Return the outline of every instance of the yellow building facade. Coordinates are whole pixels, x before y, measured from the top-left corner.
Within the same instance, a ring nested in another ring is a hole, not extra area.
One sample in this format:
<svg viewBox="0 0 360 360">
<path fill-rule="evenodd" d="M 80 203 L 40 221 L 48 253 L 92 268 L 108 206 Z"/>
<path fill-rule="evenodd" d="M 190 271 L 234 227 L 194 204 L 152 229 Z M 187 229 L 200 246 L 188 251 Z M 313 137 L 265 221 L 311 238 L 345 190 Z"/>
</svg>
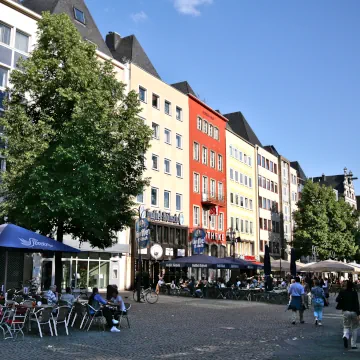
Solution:
<svg viewBox="0 0 360 360">
<path fill-rule="evenodd" d="M 227 146 L 226 150 L 227 184 L 227 202 L 228 210 L 227 210 L 229 233 L 231 232 L 235 239 L 235 256 L 250 260 L 257 260 L 259 255 L 258 240 L 257 209 L 256 172 L 256 163 L 255 150 L 254 146 L 236 134 L 228 127 L 226 131 L 226 140 Z M 228 244 L 228 254 L 233 254 L 232 245 Z"/>
</svg>

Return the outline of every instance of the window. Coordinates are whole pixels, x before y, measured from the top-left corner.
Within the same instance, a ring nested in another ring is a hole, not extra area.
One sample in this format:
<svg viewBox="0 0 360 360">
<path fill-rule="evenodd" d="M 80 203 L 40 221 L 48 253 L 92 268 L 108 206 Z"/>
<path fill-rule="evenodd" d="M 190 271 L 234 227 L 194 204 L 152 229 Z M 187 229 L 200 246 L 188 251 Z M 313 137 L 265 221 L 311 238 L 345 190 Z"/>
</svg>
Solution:
<svg viewBox="0 0 360 360">
<path fill-rule="evenodd" d="M 265 167 L 265 157 L 262 156 L 262 167 L 266 168 Z"/>
<path fill-rule="evenodd" d="M 257 156 L 258 161 L 257 159 L 258 163 L 258 165 L 262 166 L 261 165 L 261 156 L 259 153 Z"/>
<path fill-rule="evenodd" d="M 224 215 L 225 214 L 221 213 L 219 215 L 219 221 L 218 228 L 219 230 L 223 230 L 224 228 Z"/>
<path fill-rule="evenodd" d="M 182 209 L 182 195 L 180 194 L 176 194 L 176 211 L 181 211 Z"/>
<path fill-rule="evenodd" d="M 202 129 L 204 133 L 207 133 L 208 131 L 208 122 L 205 120 L 203 120 L 203 129 Z"/>
<path fill-rule="evenodd" d="M 194 192 L 199 193 L 199 174 L 195 173 L 193 174 L 194 188 Z"/>
<path fill-rule="evenodd" d="M 245 220 L 245 231 L 248 235 L 249 231 L 249 221 L 247 220 Z"/>
<path fill-rule="evenodd" d="M 182 110 L 181 108 L 177 106 L 176 109 L 176 119 L 180 121 L 182 121 Z"/>
<path fill-rule="evenodd" d="M 230 156 L 233 157 L 233 148 L 230 144 L 229 148 Z"/>
<path fill-rule="evenodd" d="M 266 184 L 266 189 L 269 190 L 270 190 L 270 180 L 267 179 Z"/>
<path fill-rule="evenodd" d="M 201 131 L 202 129 L 202 121 L 201 117 L 198 117 L 197 120 L 197 129 Z"/>
<path fill-rule="evenodd" d="M 237 194 L 235 194 L 235 203 L 238 207 L 239 203 L 239 195 Z"/>
<path fill-rule="evenodd" d="M 268 231 L 272 231 L 272 224 L 271 220 L 268 220 Z"/>
<path fill-rule="evenodd" d="M 238 151 L 235 147 L 234 149 L 234 156 L 237 160 L 238 155 Z"/>
<path fill-rule="evenodd" d="M 146 102 L 146 98 L 147 92 L 145 88 L 139 86 L 139 97 L 140 101 L 147 103 Z"/>
<path fill-rule="evenodd" d="M 271 203 L 270 199 L 267 199 L 267 209 L 270 210 L 271 210 Z"/>
<path fill-rule="evenodd" d="M 245 208 L 248 209 L 248 198 L 245 198 Z"/>
<path fill-rule="evenodd" d="M 211 179 L 210 182 L 210 189 L 211 197 L 215 197 L 216 191 L 216 181 Z"/>
<path fill-rule="evenodd" d="M 152 187 L 151 190 L 151 205 L 154 206 L 158 206 L 158 188 Z"/>
<path fill-rule="evenodd" d="M 278 193 L 278 186 L 275 182 L 274 187 L 275 194 L 276 193 Z"/>
<path fill-rule="evenodd" d="M 171 144 L 171 130 L 167 129 L 164 130 L 165 139 L 165 143 L 170 144 Z"/>
<path fill-rule="evenodd" d="M 193 148 L 193 156 L 194 160 L 199 161 L 200 154 L 198 153 L 200 153 L 199 144 L 195 142 L 194 141 Z"/>
<path fill-rule="evenodd" d="M 259 198 L 258 203 L 259 201 L 259 207 L 262 208 L 263 208 L 262 203 L 262 198 L 260 195 Z"/>
<path fill-rule="evenodd" d="M 252 188 L 252 179 L 253 178 L 249 177 L 249 187 Z"/>
<path fill-rule="evenodd" d="M 171 161 L 168 159 L 164 159 L 164 171 L 166 174 L 170 174 L 171 172 Z"/>
<path fill-rule="evenodd" d="M 244 154 L 244 163 L 247 164 L 247 156 L 248 155 Z"/>
<path fill-rule="evenodd" d="M 270 161 L 270 171 L 273 172 L 274 171 L 273 168 L 274 170 L 274 165 L 272 161 Z"/>
<path fill-rule="evenodd" d="M 244 174 L 240 173 L 240 184 L 243 184 L 243 175 Z"/>
<path fill-rule="evenodd" d="M 216 227 L 216 217 L 215 215 L 211 215 L 210 220 L 211 229 L 215 229 Z"/>
<path fill-rule="evenodd" d="M 235 230 L 238 231 L 239 231 L 239 218 L 236 218 L 235 221 L 236 221 L 235 226 Z"/>
<path fill-rule="evenodd" d="M 202 162 L 203 164 L 207 164 L 208 160 L 208 153 L 207 148 L 203 146 L 202 151 Z"/>
<path fill-rule="evenodd" d="M 220 182 L 218 182 L 218 196 L 219 200 L 223 200 L 224 195 L 223 190 L 223 184 Z"/>
<path fill-rule="evenodd" d="M 194 224 L 195 226 L 199 226 L 200 224 L 199 225 L 200 212 L 200 208 L 198 206 L 194 206 L 193 209 L 194 215 L 193 220 L 194 218 Z"/>
<path fill-rule="evenodd" d="M 80 10 L 74 7 L 74 11 L 75 19 L 83 24 L 85 24 L 85 16 L 83 12 L 83 11 Z"/>
<path fill-rule="evenodd" d="M 244 230 L 244 220 L 241 220 L 241 231 L 243 234 Z"/>
<path fill-rule="evenodd" d="M 215 161 L 216 156 L 215 158 L 215 153 L 214 151 L 210 151 L 210 166 L 213 168 L 215 168 L 215 164 L 216 160 Z"/>
<path fill-rule="evenodd" d="M 171 195 L 170 191 L 166 191 L 165 189 L 164 194 L 164 208 L 166 209 L 170 209 L 170 199 Z"/>
<path fill-rule="evenodd" d="M 165 114 L 170 115 L 171 115 L 171 103 L 169 101 L 165 100 L 164 107 Z"/>
<path fill-rule="evenodd" d="M 138 194 L 136 198 L 136 202 L 141 203 L 145 202 L 144 201 L 144 196 L 143 192 L 139 194 Z"/>
<path fill-rule="evenodd" d="M 262 179 L 262 187 L 266 189 L 266 180 L 264 176 Z"/>
<path fill-rule="evenodd" d="M 176 163 L 176 176 L 180 178 L 184 177 L 183 176 L 183 168 L 182 164 L 178 163 Z"/>
<path fill-rule="evenodd" d="M 251 199 L 249 199 L 249 206 L 250 210 L 253 210 L 253 200 Z"/>
<path fill-rule="evenodd" d="M 259 218 L 259 223 L 260 229 L 263 229 L 263 219 L 261 218 Z"/>
<path fill-rule="evenodd" d="M 234 194 L 232 193 L 230 193 L 230 203 L 233 204 L 234 202 Z"/>
<path fill-rule="evenodd" d="M 152 154 L 152 168 L 153 170 L 157 170 L 158 171 L 159 169 L 158 156 L 154 154 Z"/>
<path fill-rule="evenodd" d="M 176 134 L 176 146 L 178 149 L 182 149 L 182 136 L 180 134 Z"/>
<path fill-rule="evenodd" d="M 253 222 L 250 221 L 250 234 L 253 234 Z"/>
<path fill-rule="evenodd" d="M 270 189 L 273 193 L 274 191 L 274 183 L 272 180 L 270 183 Z"/>
<path fill-rule="evenodd" d="M 29 36 L 22 33 L 18 31 L 16 31 L 15 48 L 23 52 L 26 52 L 26 54 L 29 50 Z"/>
<path fill-rule="evenodd" d="M 232 216 L 230 219 L 231 229 L 234 229 L 234 219 Z"/>
<path fill-rule="evenodd" d="M 221 171 L 223 170 L 223 162 L 222 155 L 218 155 L 218 170 Z"/>
<path fill-rule="evenodd" d="M 248 176 L 245 175 L 244 180 L 245 178 L 245 183 L 244 181 L 245 186 L 248 186 Z"/>
<path fill-rule="evenodd" d="M 7 84 L 8 70 L 5 68 L 0 66 L 0 87 L 6 88 Z"/>
<path fill-rule="evenodd" d="M 219 131 L 217 127 L 214 127 L 214 139 L 219 140 Z"/>
<path fill-rule="evenodd" d="M 205 176 L 203 176 L 202 179 L 202 190 L 203 194 L 207 194 L 208 192 L 208 178 Z"/>
<path fill-rule="evenodd" d="M 235 181 L 238 182 L 239 182 L 239 175 L 238 171 L 235 171 Z"/>
<path fill-rule="evenodd" d="M 159 105 L 160 101 L 158 100 L 160 100 L 159 96 L 153 93 L 152 96 L 152 106 L 155 108 L 159 109 Z"/>
<path fill-rule="evenodd" d="M 277 164 L 274 164 L 274 173 L 277 174 Z"/>
<path fill-rule="evenodd" d="M 203 210 L 203 224 L 201 224 L 205 227 L 208 227 L 208 218 L 209 214 L 208 216 L 208 211 L 204 210 Z"/>
<path fill-rule="evenodd" d="M 267 219 L 263 219 L 263 229 L 266 230 L 267 230 L 267 226 L 268 224 Z"/>
<path fill-rule="evenodd" d="M 239 161 L 243 161 L 243 154 L 240 150 L 238 156 Z"/>
<path fill-rule="evenodd" d="M 266 169 L 269 170 L 269 161 L 270 160 L 266 159 Z"/>
<path fill-rule="evenodd" d="M 231 167 L 230 169 L 230 179 L 233 180 L 234 178 L 234 171 Z"/>
<path fill-rule="evenodd" d="M 5 44 L 10 45 L 11 29 L 10 27 L 4 24 L 0 23 L 0 42 L 5 43 Z"/>
<path fill-rule="evenodd" d="M 210 124 L 209 123 L 208 130 L 208 135 L 211 137 L 213 137 L 213 126 Z"/>
<path fill-rule="evenodd" d="M 153 136 L 154 139 L 158 139 L 160 138 L 159 135 L 159 125 L 153 122 L 152 124 Z"/>
<path fill-rule="evenodd" d="M 249 155 L 248 157 L 248 164 L 251 168 L 252 164 L 252 159 Z"/>
<path fill-rule="evenodd" d="M 244 207 L 244 197 L 242 196 L 240 196 L 240 206 L 243 207 Z"/>
<path fill-rule="evenodd" d="M 262 198 L 262 207 L 263 209 L 267 209 L 266 204 L 266 198 Z"/>
</svg>

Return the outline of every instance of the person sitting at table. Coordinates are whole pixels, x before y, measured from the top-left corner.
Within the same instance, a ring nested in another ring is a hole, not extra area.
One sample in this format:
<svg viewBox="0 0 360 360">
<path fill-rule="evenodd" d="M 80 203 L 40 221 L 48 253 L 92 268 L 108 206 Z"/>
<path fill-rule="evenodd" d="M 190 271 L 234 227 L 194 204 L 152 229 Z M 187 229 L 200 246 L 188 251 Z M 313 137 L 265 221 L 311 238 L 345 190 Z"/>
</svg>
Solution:
<svg viewBox="0 0 360 360">
<path fill-rule="evenodd" d="M 52 285 L 48 291 L 44 294 L 44 298 L 46 298 L 49 305 L 56 305 L 58 301 L 58 294 L 56 291 L 57 288 L 56 285 Z"/>
<path fill-rule="evenodd" d="M 111 310 L 107 307 L 106 306 L 109 302 L 102 298 L 100 294 L 99 293 L 98 288 L 94 287 L 91 295 L 88 302 L 91 307 L 96 310 L 98 310 L 101 308 L 103 316 L 104 316 L 106 320 L 111 332 L 120 332 L 120 329 L 116 328 L 115 326 L 120 322 L 114 319 L 113 320 L 113 315 Z M 94 310 L 90 309 L 90 314 L 94 314 Z"/>
<path fill-rule="evenodd" d="M 72 307 L 73 303 L 75 302 L 75 298 L 73 294 L 71 292 L 71 288 L 69 287 L 66 288 L 66 293 L 61 295 L 61 297 L 60 299 L 67 302 L 69 307 Z"/>
<path fill-rule="evenodd" d="M 114 290 L 111 297 L 110 302 L 113 304 L 118 305 L 119 308 L 121 312 L 126 312 L 126 310 L 124 302 L 122 298 L 119 294 L 117 290 Z"/>
</svg>

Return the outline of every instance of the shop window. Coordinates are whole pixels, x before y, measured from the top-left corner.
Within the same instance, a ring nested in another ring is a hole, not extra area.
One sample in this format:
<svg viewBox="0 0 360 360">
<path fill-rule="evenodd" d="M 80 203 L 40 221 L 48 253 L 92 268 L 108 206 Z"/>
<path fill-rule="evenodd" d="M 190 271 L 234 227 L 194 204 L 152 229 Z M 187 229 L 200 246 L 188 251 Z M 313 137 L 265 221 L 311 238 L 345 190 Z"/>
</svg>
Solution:
<svg viewBox="0 0 360 360">
<path fill-rule="evenodd" d="M 169 243 L 172 244 L 174 244 L 174 240 L 175 234 L 174 235 L 175 230 L 174 228 L 170 228 L 170 239 Z"/>
<path fill-rule="evenodd" d="M 163 243 L 167 243 L 165 244 L 169 243 L 169 229 L 168 227 L 164 227 L 163 234 L 164 235 L 163 238 Z"/>
<path fill-rule="evenodd" d="M 163 239 L 163 226 L 157 226 L 157 232 L 156 236 L 157 240 L 157 243 L 162 243 Z"/>
<path fill-rule="evenodd" d="M 175 229 L 176 233 L 175 242 L 175 244 L 180 244 L 180 229 Z"/>
</svg>

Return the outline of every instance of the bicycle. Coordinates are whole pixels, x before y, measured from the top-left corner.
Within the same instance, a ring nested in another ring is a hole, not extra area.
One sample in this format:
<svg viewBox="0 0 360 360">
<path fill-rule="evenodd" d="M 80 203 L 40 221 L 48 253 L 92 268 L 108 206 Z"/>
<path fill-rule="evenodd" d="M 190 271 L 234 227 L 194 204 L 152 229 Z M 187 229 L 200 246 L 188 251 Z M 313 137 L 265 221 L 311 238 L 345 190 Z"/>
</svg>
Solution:
<svg viewBox="0 0 360 360">
<path fill-rule="evenodd" d="M 142 287 L 141 286 L 140 298 L 140 302 L 146 302 L 150 304 L 154 304 L 158 301 L 158 297 L 159 298 L 157 293 L 149 287 L 150 288 L 145 289 Z M 138 300 L 138 294 L 137 289 L 134 289 L 133 292 L 133 299 L 136 303 Z"/>
</svg>

